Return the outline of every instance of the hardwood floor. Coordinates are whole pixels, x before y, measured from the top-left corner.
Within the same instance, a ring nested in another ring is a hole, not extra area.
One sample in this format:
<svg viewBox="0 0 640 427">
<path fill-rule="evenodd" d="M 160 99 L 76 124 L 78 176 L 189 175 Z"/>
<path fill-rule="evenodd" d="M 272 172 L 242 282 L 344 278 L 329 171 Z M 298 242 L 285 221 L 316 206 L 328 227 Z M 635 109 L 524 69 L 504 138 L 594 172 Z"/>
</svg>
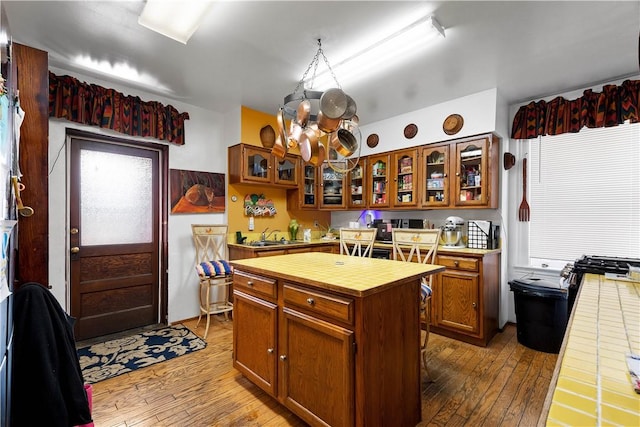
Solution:
<svg viewBox="0 0 640 427">
<path fill-rule="evenodd" d="M 93 416 L 96 427 L 153 426 L 305 426 L 306 424 L 245 378 L 232 367 L 232 322 L 220 317 L 212 321 L 205 349 L 98 383 L 93 385 Z M 535 426 L 541 411 L 556 361 L 558 355 L 539 352 L 526 348 L 517 342 L 515 325 L 507 325 L 504 331 L 496 336 L 487 348 L 478 347 L 431 333 L 428 349 L 428 368 L 434 382 L 428 382 L 423 370 L 422 426 L 484 425 L 489 426 Z M 195 319 L 183 323 L 199 335 L 204 333 L 204 325 L 195 330 Z"/>
</svg>

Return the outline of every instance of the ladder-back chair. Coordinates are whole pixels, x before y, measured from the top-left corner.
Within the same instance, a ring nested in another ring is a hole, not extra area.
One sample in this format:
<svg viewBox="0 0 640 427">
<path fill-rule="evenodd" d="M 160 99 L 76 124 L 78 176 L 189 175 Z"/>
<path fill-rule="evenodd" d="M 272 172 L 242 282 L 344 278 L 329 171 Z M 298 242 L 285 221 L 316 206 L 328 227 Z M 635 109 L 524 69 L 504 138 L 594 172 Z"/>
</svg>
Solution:
<svg viewBox="0 0 640 427">
<path fill-rule="evenodd" d="M 356 228 L 352 229 L 346 228 L 340 228 L 340 254 L 344 254 L 352 256 L 367 257 L 372 257 L 373 247 L 377 230 L 375 229 L 362 229 Z"/>
<path fill-rule="evenodd" d="M 199 325 L 202 315 L 206 315 L 206 325 L 204 336 L 206 340 L 210 323 L 210 315 L 223 313 L 228 321 L 228 314 L 233 308 L 230 298 L 230 292 L 233 281 L 233 270 L 228 261 L 228 248 L 227 243 L 228 225 L 192 224 L 192 233 L 196 251 L 196 269 L 199 280 L 199 298 L 200 310 L 196 327 Z"/>
<path fill-rule="evenodd" d="M 397 229 L 392 229 L 393 259 L 398 261 L 409 262 L 414 262 L 426 264 L 435 264 L 436 256 L 441 233 L 441 229 L 407 229 L 403 228 Z M 431 315 L 431 300 L 433 275 L 421 278 L 421 289 L 419 305 L 420 307 L 420 328 L 425 331 L 424 338 L 421 343 L 421 353 L 423 362 L 428 379 L 431 380 L 427 367 L 426 358 L 426 349 L 429 338 Z"/>
</svg>

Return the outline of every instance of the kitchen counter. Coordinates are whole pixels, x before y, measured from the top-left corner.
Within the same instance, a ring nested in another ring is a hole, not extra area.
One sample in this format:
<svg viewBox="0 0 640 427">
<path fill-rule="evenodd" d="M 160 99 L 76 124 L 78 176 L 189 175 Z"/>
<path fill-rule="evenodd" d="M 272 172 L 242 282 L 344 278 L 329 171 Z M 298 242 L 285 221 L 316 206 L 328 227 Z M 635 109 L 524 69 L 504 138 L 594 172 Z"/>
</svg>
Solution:
<svg viewBox="0 0 640 427">
<path fill-rule="evenodd" d="M 564 338 L 539 425 L 613 425 L 640 426 L 640 395 L 633 391 L 627 367 L 625 355 L 631 351 L 640 355 L 640 283 L 608 279 L 603 275 L 585 274 Z"/>
<path fill-rule="evenodd" d="M 297 241 L 281 245 L 259 246 L 255 246 L 248 244 L 227 243 L 229 247 L 240 248 L 247 250 L 252 250 L 256 252 L 262 252 L 290 248 L 314 247 L 319 246 L 335 246 L 338 252 L 339 239 L 331 240 L 317 239 L 313 239 L 309 242 Z M 500 253 L 502 249 L 486 249 L 458 248 L 448 248 L 440 245 L 437 253 L 453 255 L 457 254 L 462 255 L 485 255 L 495 253 Z M 374 242 L 374 248 L 379 249 L 385 249 L 392 250 L 392 242 Z"/>
<path fill-rule="evenodd" d="M 399 263 L 394 261 L 382 259 L 357 257 L 326 253 L 311 252 L 304 253 L 238 260 L 229 262 L 235 267 L 256 274 L 273 275 L 281 279 L 296 281 L 321 289 L 331 290 L 359 297 L 365 296 L 379 291 L 383 288 L 393 286 L 408 279 L 419 278 L 445 270 L 443 266 L 427 264 L 409 263 Z"/>
</svg>

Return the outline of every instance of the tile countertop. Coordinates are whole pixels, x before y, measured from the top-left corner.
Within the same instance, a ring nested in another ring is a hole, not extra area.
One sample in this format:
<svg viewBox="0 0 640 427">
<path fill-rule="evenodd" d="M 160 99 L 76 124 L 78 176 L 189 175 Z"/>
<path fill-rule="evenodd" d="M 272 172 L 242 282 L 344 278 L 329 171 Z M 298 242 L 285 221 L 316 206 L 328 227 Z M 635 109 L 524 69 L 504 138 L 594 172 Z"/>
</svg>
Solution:
<svg viewBox="0 0 640 427">
<path fill-rule="evenodd" d="M 633 391 L 626 361 L 626 354 L 630 352 L 640 354 L 640 283 L 608 279 L 603 275 L 585 274 L 565 336 L 539 425 L 558 426 L 616 425 L 627 426 L 640 426 L 640 395 Z"/>
<path fill-rule="evenodd" d="M 289 243 L 285 245 L 267 246 L 254 246 L 247 244 L 227 243 L 230 246 L 253 249 L 257 251 L 262 251 L 275 250 L 290 247 L 316 245 L 338 245 L 339 241 L 338 239 L 331 240 L 319 239 L 313 239 L 309 242 L 297 241 Z M 463 248 L 448 248 L 440 245 L 438 249 L 438 253 L 453 255 L 457 254 L 462 255 L 484 255 L 492 253 L 497 253 L 501 252 L 501 249 L 474 249 L 465 247 Z M 374 242 L 374 248 L 393 250 L 391 242 Z"/>
<path fill-rule="evenodd" d="M 316 252 L 304 253 L 254 258 L 230 261 L 234 268 L 256 274 L 260 274 L 284 279 L 360 297 L 374 293 L 386 286 L 392 286 L 405 280 L 427 276 L 444 270 L 443 266 L 429 264 L 407 263 L 383 259 L 369 258 Z"/>
</svg>

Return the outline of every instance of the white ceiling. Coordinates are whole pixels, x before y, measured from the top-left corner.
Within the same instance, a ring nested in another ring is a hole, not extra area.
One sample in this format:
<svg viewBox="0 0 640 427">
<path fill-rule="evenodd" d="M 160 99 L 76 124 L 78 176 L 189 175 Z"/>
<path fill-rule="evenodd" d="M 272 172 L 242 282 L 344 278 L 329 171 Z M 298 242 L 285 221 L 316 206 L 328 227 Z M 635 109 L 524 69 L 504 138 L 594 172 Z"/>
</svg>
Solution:
<svg viewBox="0 0 640 427">
<path fill-rule="evenodd" d="M 495 87 L 508 103 L 534 100 L 553 94 L 639 74 L 640 1 L 496 1 L 434 1 L 219 1 L 209 12 L 200 28 L 185 45 L 148 30 L 136 22 L 144 1 L 3 1 L 12 40 L 47 51 L 50 65 L 123 85 L 122 81 L 74 67 L 70 61 L 79 53 L 112 63 L 125 61 L 141 73 L 149 74 L 170 91 L 157 91 L 165 97 L 219 112 L 242 105 L 275 115 L 285 95 L 293 91 L 316 51 L 316 39 L 321 38 L 326 57 L 334 66 L 360 40 L 401 21 L 414 20 L 426 14 L 434 14 L 446 30 L 446 39 L 410 59 L 399 58 L 388 70 L 360 82 L 341 86 L 356 100 L 362 125 Z"/>
</svg>

